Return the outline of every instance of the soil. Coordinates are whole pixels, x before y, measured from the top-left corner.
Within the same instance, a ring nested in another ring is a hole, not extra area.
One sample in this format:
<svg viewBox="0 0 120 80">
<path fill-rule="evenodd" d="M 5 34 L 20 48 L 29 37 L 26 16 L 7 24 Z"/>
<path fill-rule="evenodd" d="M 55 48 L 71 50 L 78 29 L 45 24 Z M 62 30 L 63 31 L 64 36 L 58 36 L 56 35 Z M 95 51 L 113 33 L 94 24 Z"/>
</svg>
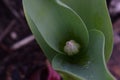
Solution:
<svg viewBox="0 0 120 80">
<path fill-rule="evenodd" d="M 40 76 L 39 79 L 40 80 L 48 80 L 48 69 L 46 65 L 46 58 L 42 51 L 36 42 L 29 28 L 25 19 L 25 18 L 22 6 L 22 0 L 0 0 L 0 80 L 36 80 L 38 79 L 33 79 L 33 77 L 36 73 Z M 107 0 L 107 3 L 111 18 L 113 24 L 114 38 L 114 46 L 112 55 L 108 63 L 108 67 L 110 71 L 117 79 L 118 80 L 120 80 L 120 10 L 115 11 L 116 9 L 120 4 L 119 5 L 120 1 L 118 0 Z M 20 44 L 21 42 L 25 43 L 21 45 Z M 24 41 L 27 40 L 27 42 Z M 18 45 L 20 46 L 15 46 Z"/>
<path fill-rule="evenodd" d="M 20 0 L 0 0 L 0 80 L 33 80 L 31 79 L 30 79 L 34 74 L 35 73 L 39 71 L 40 79 L 41 80 L 47 80 L 48 72 L 46 64 L 45 65 L 46 58 L 34 39 L 33 37 L 29 42 L 27 42 L 21 46 L 17 47 L 18 48 L 14 47 L 14 46 L 25 39 L 29 39 L 28 38 L 33 35 L 32 34 L 26 22 L 23 11 L 22 5 L 22 1 Z"/>
</svg>

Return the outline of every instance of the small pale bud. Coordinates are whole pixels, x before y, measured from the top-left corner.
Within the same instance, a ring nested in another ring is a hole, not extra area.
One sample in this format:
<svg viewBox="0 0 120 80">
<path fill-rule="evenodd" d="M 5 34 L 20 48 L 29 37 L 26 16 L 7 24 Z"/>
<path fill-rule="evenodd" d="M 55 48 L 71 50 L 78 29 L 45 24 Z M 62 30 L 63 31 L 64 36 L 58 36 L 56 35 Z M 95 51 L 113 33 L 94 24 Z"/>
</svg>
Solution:
<svg viewBox="0 0 120 80">
<path fill-rule="evenodd" d="M 71 41 L 67 41 L 65 46 L 64 47 L 64 51 L 70 56 L 71 56 L 78 53 L 79 51 L 80 45 L 73 40 L 69 40 Z"/>
</svg>

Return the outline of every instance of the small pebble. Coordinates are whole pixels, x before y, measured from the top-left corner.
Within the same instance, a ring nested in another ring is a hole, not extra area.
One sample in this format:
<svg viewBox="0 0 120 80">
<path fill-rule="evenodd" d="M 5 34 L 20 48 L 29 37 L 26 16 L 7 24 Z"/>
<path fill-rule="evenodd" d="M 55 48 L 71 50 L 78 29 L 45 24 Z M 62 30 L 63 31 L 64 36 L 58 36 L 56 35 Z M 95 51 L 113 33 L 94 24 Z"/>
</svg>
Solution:
<svg viewBox="0 0 120 80">
<path fill-rule="evenodd" d="M 17 36 L 16 32 L 11 32 L 10 37 L 11 35 L 11 38 L 15 40 L 16 38 L 17 40 Z"/>
</svg>

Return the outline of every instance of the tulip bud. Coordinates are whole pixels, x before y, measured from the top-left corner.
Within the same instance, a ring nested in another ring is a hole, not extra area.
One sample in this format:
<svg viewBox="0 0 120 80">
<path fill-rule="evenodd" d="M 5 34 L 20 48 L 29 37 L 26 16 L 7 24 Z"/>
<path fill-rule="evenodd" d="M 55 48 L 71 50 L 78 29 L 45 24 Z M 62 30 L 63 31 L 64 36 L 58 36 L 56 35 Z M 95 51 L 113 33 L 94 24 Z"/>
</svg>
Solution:
<svg viewBox="0 0 120 80">
<path fill-rule="evenodd" d="M 80 45 L 76 42 L 73 40 L 69 40 L 71 41 L 67 41 L 65 46 L 64 47 L 64 51 L 70 56 L 71 56 L 78 53 L 80 48 Z"/>
</svg>

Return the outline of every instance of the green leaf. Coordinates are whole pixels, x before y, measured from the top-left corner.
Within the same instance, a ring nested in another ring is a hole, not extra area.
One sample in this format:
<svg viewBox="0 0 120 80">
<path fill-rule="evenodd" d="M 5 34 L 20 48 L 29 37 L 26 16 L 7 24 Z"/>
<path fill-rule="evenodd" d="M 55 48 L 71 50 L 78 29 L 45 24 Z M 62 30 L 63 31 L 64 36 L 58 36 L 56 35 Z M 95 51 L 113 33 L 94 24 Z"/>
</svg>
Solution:
<svg viewBox="0 0 120 80">
<path fill-rule="evenodd" d="M 62 71 L 58 71 L 63 78 L 65 80 L 85 80 L 85 79 L 79 76 L 73 75 L 75 74 L 71 74 L 68 72 L 69 73 Z"/>
<path fill-rule="evenodd" d="M 91 29 L 95 29 L 99 30 L 103 32 L 105 36 L 105 55 L 106 61 L 108 61 L 111 54 L 112 49 L 113 45 L 113 37 L 112 30 L 112 26 L 109 15 L 108 14 L 108 10 L 106 4 L 106 0 L 59 0 L 66 4 L 74 10 L 82 19 L 85 23 L 88 29 L 89 32 Z"/>
<path fill-rule="evenodd" d="M 76 58 L 78 58 L 78 63 L 74 62 L 73 62 L 75 58 L 70 57 L 65 55 L 61 55 L 61 54 L 56 56 L 53 60 L 52 64 L 55 70 L 57 70 L 59 72 L 71 74 L 73 75 L 82 77 L 86 80 L 114 80 L 114 79 L 110 74 L 107 69 L 106 66 L 104 55 L 104 47 L 105 41 L 104 34 L 101 32 L 96 30 L 92 30 L 91 32 L 90 30 L 90 40 L 88 50 L 87 52 L 82 54 L 83 55 L 80 55 Z M 61 77 L 65 78 L 63 77 L 68 75 L 67 74 L 65 75 L 64 73 L 64 76 Z M 81 80 L 79 79 L 73 79 L 76 80 Z M 70 78 L 66 79 L 66 80 L 70 80 L 68 79 Z"/>
<path fill-rule="evenodd" d="M 83 49 L 83 52 L 88 45 L 89 39 L 89 38 L 87 29 L 84 23 L 81 19 L 72 9 L 65 5 L 61 5 L 60 3 L 55 0 L 50 0 L 52 1 L 46 0 L 32 0 L 26 1 L 28 0 L 23 0 L 23 3 L 25 10 L 28 14 L 37 28 L 38 33 L 42 36 L 46 43 L 53 49 L 59 53 L 64 53 L 63 50 L 64 47 L 66 42 L 69 40 L 74 40 L 79 43 L 81 47 L 81 52 Z M 39 37 L 39 35 L 35 36 L 38 37 Z"/>
<path fill-rule="evenodd" d="M 112 49 L 112 30 L 111 25 L 106 6 L 105 1 L 99 0 L 90 0 L 92 1 L 84 0 L 75 0 L 77 1 L 69 0 L 27 0 L 23 0 L 23 5 L 26 17 L 29 25 L 37 41 L 50 61 L 51 61 L 54 68 L 55 69 L 60 73 L 64 80 L 114 80 L 114 79 L 108 71 L 106 67 L 105 59 L 108 60 L 109 57 Z M 77 43 L 75 44 L 80 44 L 81 49 L 80 50 L 79 54 L 73 55 L 75 56 L 69 56 L 65 54 L 64 53 L 64 47 L 67 41 L 71 41 L 69 40 L 73 40 Z M 64 3 L 60 2 L 63 1 Z M 105 53 L 105 57 L 104 56 Z"/>
<path fill-rule="evenodd" d="M 27 13 L 25 11 L 25 15 L 28 22 L 29 26 L 32 31 L 32 32 L 34 35 L 38 43 L 42 49 L 49 60 L 50 61 L 52 61 L 53 57 L 58 53 L 50 47 L 45 41 L 38 30 L 36 26 Z"/>
</svg>

